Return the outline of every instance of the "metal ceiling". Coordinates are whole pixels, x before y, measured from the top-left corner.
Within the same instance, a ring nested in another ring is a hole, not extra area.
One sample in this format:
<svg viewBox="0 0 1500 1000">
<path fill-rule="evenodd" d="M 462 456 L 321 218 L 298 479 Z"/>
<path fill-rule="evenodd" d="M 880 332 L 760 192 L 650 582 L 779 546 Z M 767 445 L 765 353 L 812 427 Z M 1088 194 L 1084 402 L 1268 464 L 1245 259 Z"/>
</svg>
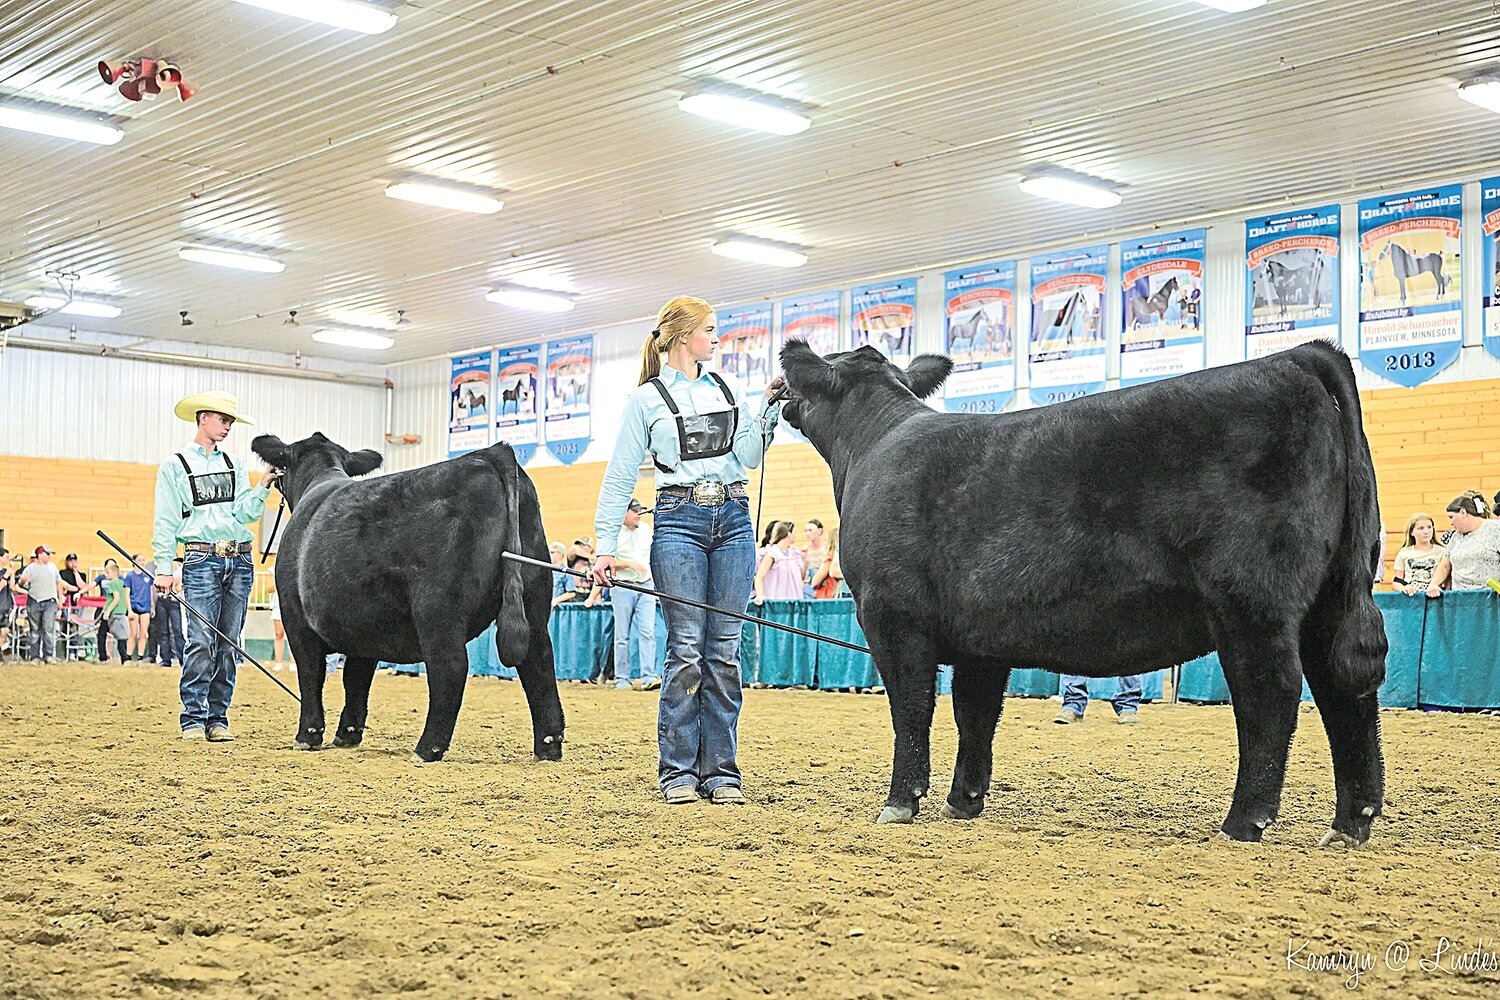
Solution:
<svg viewBox="0 0 1500 1000">
<path fill-rule="evenodd" d="M 123 117 L 125 140 L 103 148 L 0 129 L 0 299 L 43 290 L 46 270 L 73 269 L 125 307 L 119 320 L 79 320 L 88 329 L 180 339 L 179 309 L 192 313 L 191 336 L 206 343 L 390 362 L 478 345 L 553 335 L 649 314 L 669 295 L 687 291 L 725 304 L 859 279 L 1279 201 L 1297 202 L 1500 161 L 1500 120 L 1456 98 L 1455 83 L 1500 60 L 1500 3 L 1396 0 L 1274 0 L 1249 14 L 1227 15 L 1188 0 L 946 0 L 854 3 L 758 0 L 521 3 L 427 0 L 394 5 L 401 19 L 386 35 L 363 36 L 224 0 L 0 1 L 0 92 Z M 813 128 L 793 138 L 750 132 L 681 114 L 675 100 L 697 80 L 725 80 L 812 106 Z M 128 104 L 99 80 L 93 65 L 145 55 L 174 57 L 200 92 L 188 103 Z M 1039 201 L 1015 190 L 1022 170 L 1049 163 L 1102 176 L 1122 185 L 1124 204 L 1102 213 Z M 495 216 L 464 215 L 384 198 L 385 184 L 411 172 L 503 189 L 506 208 Z M 330 306 L 409 314 L 393 349 L 377 355 L 314 344 L 309 336 Z M 730 230 L 809 246 L 809 265 L 785 271 L 712 256 L 710 239 Z M 177 248 L 200 238 L 265 250 L 288 264 L 281 275 L 248 274 L 179 261 Z M 579 307 L 565 316 L 519 312 L 484 301 L 484 287 L 511 278 L 576 292 Z M 282 325 L 291 308 L 303 325 Z"/>
</svg>

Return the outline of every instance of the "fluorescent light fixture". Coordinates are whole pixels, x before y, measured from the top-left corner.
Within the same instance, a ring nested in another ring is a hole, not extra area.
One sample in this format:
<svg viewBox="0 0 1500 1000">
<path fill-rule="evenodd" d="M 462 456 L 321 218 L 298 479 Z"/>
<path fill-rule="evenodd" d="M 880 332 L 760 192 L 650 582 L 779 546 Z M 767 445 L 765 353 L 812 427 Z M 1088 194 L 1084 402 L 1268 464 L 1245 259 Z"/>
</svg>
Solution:
<svg viewBox="0 0 1500 1000">
<path fill-rule="evenodd" d="M 1121 195 L 1104 181 L 1084 175 L 1053 170 L 1023 177 L 1018 187 L 1027 194 L 1090 208 L 1109 208 L 1121 204 Z"/>
<path fill-rule="evenodd" d="M 1500 113 L 1500 76 L 1484 76 L 1460 85 L 1457 93 L 1462 99 L 1491 112 Z"/>
<path fill-rule="evenodd" d="M 395 343 L 394 339 L 372 331 L 327 328 L 318 330 L 311 335 L 316 342 L 338 346 L 374 350 L 384 350 L 390 348 Z"/>
<path fill-rule="evenodd" d="M 1246 11 L 1264 5 L 1267 0 L 1197 0 L 1202 4 L 1222 11 L 1234 13 Z"/>
<path fill-rule="evenodd" d="M 78 315 L 96 318 L 114 319 L 121 315 L 123 309 L 110 303 L 89 299 L 75 298 L 70 302 L 64 297 L 53 294 L 31 296 L 26 299 L 24 304 L 40 309 L 55 310 L 65 314 Z"/>
<path fill-rule="evenodd" d="M 495 214 L 503 208 L 503 201 L 481 190 L 445 183 L 426 181 L 407 180 L 391 184 L 385 190 L 386 195 L 391 198 L 465 212 L 480 214 Z"/>
<path fill-rule="evenodd" d="M 115 145 L 123 138 L 124 132 L 118 128 L 62 114 L 53 114 L 12 105 L 0 105 L 0 127 L 104 145 Z"/>
<path fill-rule="evenodd" d="M 563 293 L 514 284 L 505 284 L 493 288 L 486 292 L 485 297 L 488 301 L 517 308 L 548 312 L 566 312 L 574 309 L 575 301 L 571 296 Z"/>
<path fill-rule="evenodd" d="M 683 111 L 731 124 L 781 135 L 793 135 L 808 130 L 812 121 L 796 104 L 757 92 L 715 83 L 697 89 L 679 99 L 678 106 Z"/>
<path fill-rule="evenodd" d="M 795 267 L 804 265 L 807 261 L 807 256 L 800 248 L 772 241 L 740 236 L 731 236 L 712 243 L 712 252 L 717 255 L 744 261 L 782 267 Z"/>
<path fill-rule="evenodd" d="M 280 273 L 286 268 L 284 263 L 261 254 L 202 246 L 190 245 L 179 249 L 180 259 L 212 265 L 264 273 Z"/>
<path fill-rule="evenodd" d="M 384 315 L 337 308 L 329 308 L 326 313 L 336 322 L 342 325 L 376 330 L 391 331 L 397 329 L 397 321 Z"/>
<path fill-rule="evenodd" d="M 240 3 L 325 24 L 370 34 L 380 34 L 390 29 L 397 22 L 397 15 L 390 10 L 358 0 L 238 0 Z"/>
</svg>

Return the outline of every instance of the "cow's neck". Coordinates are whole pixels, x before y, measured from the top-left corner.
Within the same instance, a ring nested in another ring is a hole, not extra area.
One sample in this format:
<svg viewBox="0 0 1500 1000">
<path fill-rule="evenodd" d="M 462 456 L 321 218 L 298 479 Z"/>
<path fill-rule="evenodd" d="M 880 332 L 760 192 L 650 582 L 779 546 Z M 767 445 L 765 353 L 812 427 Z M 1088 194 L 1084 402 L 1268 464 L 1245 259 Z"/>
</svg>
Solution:
<svg viewBox="0 0 1500 1000">
<path fill-rule="evenodd" d="M 299 483 L 296 497 L 287 497 L 289 508 L 293 507 L 316 489 L 328 483 L 351 480 L 349 476 L 340 463 L 331 458 L 325 459 L 307 459 L 306 464 L 300 462 L 297 470 Z"/>
<path fill-rule="evenodd" d="M 836 504 L 841 505 L 845 481 L 852 467 L 868 454 L 894 430 L 913 416 L 929 409 L 926 405 L 908 394 L 905 398 L 895 397 L 879 401 L 871 405 L 859 407 L 857 414 L 851 410 L 849 419 L 823 446 L 815 445 L 829 464 L 833 479 Z"/>
</svg>

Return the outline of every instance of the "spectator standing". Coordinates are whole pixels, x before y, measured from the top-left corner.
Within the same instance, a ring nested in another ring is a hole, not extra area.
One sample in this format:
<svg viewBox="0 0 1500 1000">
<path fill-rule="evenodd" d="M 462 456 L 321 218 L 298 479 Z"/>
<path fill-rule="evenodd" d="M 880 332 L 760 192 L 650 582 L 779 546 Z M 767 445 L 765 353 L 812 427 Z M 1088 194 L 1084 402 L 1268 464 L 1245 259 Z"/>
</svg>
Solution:
<svg viewBox="0 0 1500 1000">
<path fill-rule="evenodd" d="M 828 550 L 822 564 L 813 571 L 812 582 L 815 598 L 820 599 L 836 598 L 843 595 L 843 575 L 839 561 L 838 540 L 838 530 L 836 526 L 830 533 Z"/>
<path fill-rule="evenodd" d="M 273 648 L 274 654 L 273 669 L 280 670 L 287 666 L 286 655 L 286 641 L 279 596 L 279 589 L 276 588 L 273 574 L 271 583 L 272 587 L 269 599 L 270 607 L 270 615 L 273 631 Z"/>
<path fill-rule="evenodd" d="M 99 611 L 96 639 L 96 649 L 95 658 L 97 662 L 107 662 L 110 658 L 108 651 L 109 627 L 109 620 L 102 607 Z M 104 571 L 94 577 L 94 588 L 97 596 L 107 598 L 105 586 L 109 578 L 108 574 L 110 567 L 115 567 L 118 576 L 118 565 L 116 560 L 112 558 L 107 558 L 104 565 Z"/>
<path fill-rule="evenodd" d="M 614 634 L 615 685 L 618 690 L 632 687 L 631 643 L 635 643 L 640 690 L 654 690 L 661 686 L 659 665 L 656 661 L 655 621 L 658 606 L 654 597 L 624 588 L 611 588 Z M 651 529 L 642 524 L 643 505 L 633 498 L 628 504 L 615 549 L 615 580 L 650 588 L 652 579 L 649 563 L 652 538 Z"/>
<path fill-rule="evenodd" d="M 1055 723 L 1066 725 L 1082 721 L 1089 699 L 1087 686 L 1089 678 L 1081 675 L 1063 675 L 1063 708 L 1054 718 Z M 1136 674 L 1119 677 L 1119 691 L 1112 700 L 1119 724 L 1130 725 L 1138 722 L 1138 712 L 1143 686 L 1143 675 Z"/>
<path fill-rule="evenodd" d="M 158 650 L 162 667 L 171 667 L 182 663 L 186 640 L 185 625 L 180 597 L 182 576 L 182 560 L 178 558 L 173 561 L 174 584 L 171 589 L 157 596 L 157 610 L 153 620 L 160 622 L 160 632 L 158 638 Z"/>
<path fill-rule="evenodd" d="M 150 621 L 154 607 L 153 583 L 154 569 L 150 574 L 134 567 L 124 578 L 129 598 L 128 618 L 129 622 L 129 642 L 126 659 L 146 660 Z M 137 566 L 145 566 L 144 555 L 138 553 L 132 559 Z"/>
<path fill-rule="evenodd" d="M 1405 533 L 1403 546 L 1397 553 L 1394 564 L 1393 586 L 1408 596 L 1426 593 L 1430 586 L 1437 566 L 1445 555 L 1445 548 L 1436 542 L 1435 520 L 1429 515 L 1419 512 L 1409 519 Z"/>
<path fill-rule="evenodd" d="M 10 632 L 14 616 L 15 607 L 12 576 L 12 561 L 7 550 L 0 546 L 0 662 L 7 661 Z"/>
<path fill-rule="evenodd" d="M 766 599 L 779 600 L 797 600 L 803 597 L 803 573 L 802 553 L 790 545 L 795 525 L 789 521 L 777 521 L 769 534 L 770 543 L 762 550 L 754 580 L 754 603 L 760 607 Z"/>
<path fill-rule="evenodd" d="M 52 663 L 54 651 L 54 637 L 57 619 L 61 579 L 58 568 L 52 563 L 52 550 L 44 544 L 35 548 L 35 560 L 22 571 L 19 578 L 20 588 L 28 594 L 27 615 L 31 636 L 30 659 Z"/>
<path fill-rule="evenodd" d="M 801 548 L 805 578 L 802 597 L 807 600 L 817 597 L 812 579 L 825 562 L 829 553 L 827 537 L 822 522 L 817 519 L 810 519 L 804 527 L 805 543 Z"/>
<path fill-rule="evenodd" d="M 1428 597 L 1440 597 L 1442 584 L 1450 582 L 1453 590 L 1475 590 L 1485 588 L 1489 579 L 1500 577 L 1500 522 L 1494 519 L 1486 498 L 1480 492 L 1470 490 L 1454 499 L 1447 508 L 1454 532 L 1449 541 L 1443 559 L 1439 562 L 1427 591 Z"/>
<path fill-rule="evenodd" d="M 66 659 L 70 648 L 74 646 L 73 638 L 80 629 L 82 624 L 78 616 L 79 601 L 89 585 L 86 573 L 78 568 L 78 557 L 75 552 L 65 555 L 64 566 L 59 570 L 60 584 L 60 616 L 64 641 L 63 658 Z"/>
<path fill-rule="evenodd" d="M 101 588 L 106 602 L 102 614 L 108 637 L 114 639 L 114 648 L 122 665 L 126 662 L 128 643 L 130 635 L 128 617 L 129 602 L 127 589 L 124 581 L 120 576 L 118 566 L 112 559 L 105 566 L 105 579 Z M 107 662 L 110 658 L 107 646 L 101 645 L 98 651 L 100 662 Z"/>
</svg>

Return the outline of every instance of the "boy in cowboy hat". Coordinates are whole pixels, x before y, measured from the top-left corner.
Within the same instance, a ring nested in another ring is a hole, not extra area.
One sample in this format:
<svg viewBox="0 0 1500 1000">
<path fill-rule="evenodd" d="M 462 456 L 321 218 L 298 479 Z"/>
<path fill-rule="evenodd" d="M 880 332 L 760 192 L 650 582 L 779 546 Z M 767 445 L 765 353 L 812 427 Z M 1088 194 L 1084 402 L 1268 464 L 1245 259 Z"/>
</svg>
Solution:
<svg viewBox="0 0 1500 1000">
<path fill-rule="evenodd" d="M 152 549 L 157 567 L 172 567 L 179 541 L 184 547 L 182 586 L 184 600 L 233 640 L 241 634 L 254 575 L 249 525 L 261 518 L 274 474 L 265 475 L 258 486 L 251 488 L 245 464 L 218 447 L 237 421 L 254 426 L 255 421 L 239 411 L 237 399 L 224 391 L 193 394 L 176 403 L 175 416 L 197 426 L 192 442 L 160 463 L 157 478 Z M 194 615 L 189 618 L 182 666 L 180 723 L 183 740 L 233 741 L 227 717 L 235 683 L 237 654 Z M 156 575 L 155 586 L 164 593 L 172 589 L 174 578 L 170 571 Z"/>
</svg>

